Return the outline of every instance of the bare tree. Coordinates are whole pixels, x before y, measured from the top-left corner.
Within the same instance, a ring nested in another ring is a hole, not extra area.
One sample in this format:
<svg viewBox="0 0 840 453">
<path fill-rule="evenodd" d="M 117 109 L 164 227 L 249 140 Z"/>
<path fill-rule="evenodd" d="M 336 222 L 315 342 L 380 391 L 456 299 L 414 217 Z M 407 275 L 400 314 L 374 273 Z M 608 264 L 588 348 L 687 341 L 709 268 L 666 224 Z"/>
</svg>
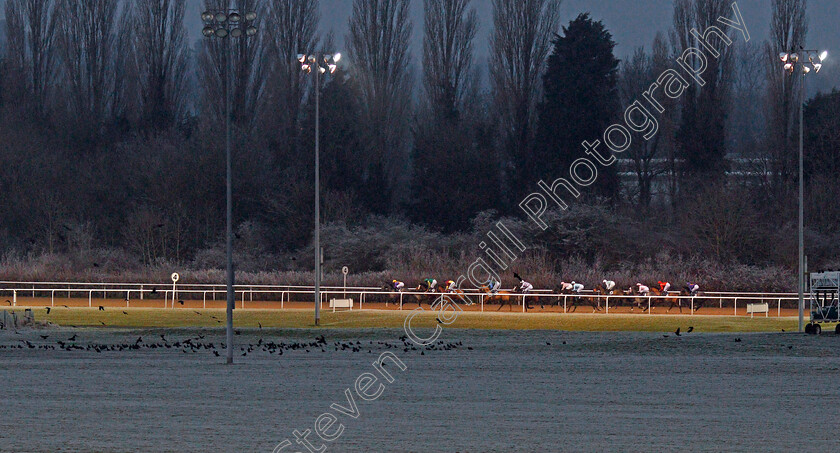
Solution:
<svg viewBox="0 0 840 453">
<path fill-rule="evenodd" d="M 199 76 L 204 92 L 205 106 L 220 120 L 224 118 L 226 85 L 227 81 L 225 77 L 229 54 L 227 45 L 232 45 L 232 123 L 243 130 L 252 130 L 264 107 L 264 99 L 262 95 L 265 85 L 263 66 L 265 55 L 265 27 L 259 27 L 259 21 L 266 21 L 266 12 L 265 3 L 257 0 L 205 0 L 204 5 L 206 10 L 226 10 L 232 7 L 243 12 L 256 12 L 257 18 L 258 34 L 249 37 L 243 36 L 239 38 L 203 39 L 203 50 L 199 58 Z"/>
<path fill-rule="evenodd" d="M 533 140 L 537 104 L 541 98 L 540 80 L 551 45 L 551 40 L 559 27 L 559 0 L 493 0 L 493 29 L 490 41 L 490 72 L 493 94 L 508 158 L 518 153 L 528 153 Z"/>
<path fill-rule="evenodd" d="M 270 67 L 269 84 L 267 91 L 268 98 L 276 113 L 269 121 L 277 121 L 277 137 L 279 141 L 280 152 L 287 156 L 292 156 L 299 134 L 300 117 L 307 79 L 296 60 L 297 53 L 308 54 L 316 51 L 319 39 L 317 33 L 319 18 L 319 0 L 271 0 L 268 7 L 266 32 L 267 36 Z"/>
<path fill-rule="evenodd" d="M 7 47 L 10 70 L 16 80 L 17 88 L 26 90 L 32 97 L 34 114 L 40 117 L 46 113 L 48 99 L 55 76 L 55 62 L 53 49 L 56 31 L 56 5 L 54 0 L 8 0 L 5 5 L 5 14 L 7 25 Z"/>
<path fill-rule="evenodd" d="M 786 188 L 795 177 L 795 150 L 796 138 L 795 129 L 801 89 L 801 78 L 788 76 L 780 66 L 779 53 L 784 52 L 798 51 L 801 46 L 805 46 L 808 28 L 806 13 L 806 0 L 773 0 L 769 42 L 765 46 L 767 85 L 767 100 L 769 104 L 769 141 L 767 151 L 773 176 L 771 184 L 773 196 L 778 201 L 783 198 Z"/>
<path fill-rule="evenodd" d="M 374 212 L 388 212 L 391 208 L 391 203 L 397 179 L 406 167 L 407 157 L 406 147 L 407 119 L 411 104 L 412 77 L 409 66 L 411 61 L 408 47 L 412 29 L 409 19 L 409 0 L 354 0 L 349 33 L 347 40 L 355 76 L 361 91 L 360 105 L 363 112 L 366 132 L 367 154 L 365 161 L 369 163 L 365 176 L 368 202 Z"/>
<path fill-rule="evenodd" d="M 91 137 L 100 134 L 103 127 L 114 111 L 114 96 L 117 81 L 121 76 L 120 69 L 115 63 L 115 40 L 117 24 L 116 15 L 118 3 L 107 0 L 61 0 L 58 9 L 59 19 L 58 40 L 61 62 L 61 82 L 68 108 L 68 114 L 80 124 L 84 135 Z"/>
<path fill-rule="evenodd" d="M 677 135 L 677 140 L 681 156 L 684 160 L 683 174 L 693 181 L 699 182 L 715 176 L 722 176 L 728 165 L 726 159 L 726 122 L 728 114 L 732 80 L 733 52 L 731 46 L 714 43 L 720 55 L 707 57 L 707 66 L 702 75 L 705 83 L 702 87 L 697 82 L 690 85 L 682 99 L 682 116 Z M 727 0 L 676 0 L 675 5 L 672 39 L 675 52 L 680 55 L 690 47 L 703 48 L 691 31 L 705 30 L 716 24 L 719 17 L 728 17 L 731 5 Z M 707 175 L 702 177 L 695 177 L 700 174 Z M 694 64 L 691 60 L 686 64 Z"/>
<path fill-rule="evenodd" d="M 136 71 L 142 123 L 157 128 L 166 127 L 181 120 L 185 113 L 187 58 L 187 33 L 184 26 L 185 2 L 174 0 L 139 0 L 130 8 L 126 8 L 126 13 L 131 14 L 127 25 L 131 27 Z"/>
<path fill-rule="evenodd" d="M 668 168 L 659 161 L 661 133 L 657 133 L 651 140 L 634 140 L 626 153 L 632 161 L 632 171 L 636 174 L 637 184 L 637 192 L 634 197 L 640 206 L 647 207 L 651 204 L 654 180 Z M 648 87 L 650 83 L 658 74 L 654 72 L 654 58 L 646 53 L 644 48 L 639 47 L 631 58 L 622 62 L 618 86 L 622 104 L 624 108 L 629 107 Z M 662 39 L 658 34 L 656 39 Z"/>
<path fill-rule="evenodd" d="M 729 138 L 730 148 L 737 156 L 745 158 L 754 158 L 761 155 L 760 148 L 766 134 L 766 124 L 765 101 L 767 77 L 766 72 L 767 68 L 764 63 L 765 57 L 762 46 L 753 42 L 746 43 L 738 42 L 735 46 L 734 57 L 735 61 L 733 78 L 731 112 L 727 134 Z"/>
<path fill-rule="evenodd" d="M 471 89 L 473 61 L 473 43 L 476 33 L 477 21 L 475 9 L 467 10 L 470 0 L 424 0 L 423 78 L 423 84 L 433 111 L 436 117 L 442 119 L 454 119 L 460 111 L 464 96 Z"/>
</svg>

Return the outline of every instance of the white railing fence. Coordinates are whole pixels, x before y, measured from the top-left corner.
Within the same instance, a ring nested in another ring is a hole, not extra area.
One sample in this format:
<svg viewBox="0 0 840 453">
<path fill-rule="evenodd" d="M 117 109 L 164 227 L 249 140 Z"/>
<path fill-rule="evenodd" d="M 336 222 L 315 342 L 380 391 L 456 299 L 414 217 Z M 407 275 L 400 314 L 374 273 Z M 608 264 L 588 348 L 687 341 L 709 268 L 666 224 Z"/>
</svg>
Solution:
<svg viewBox="0 0 840 453">
<path fill-rule="evenodd" d="M 591 305 L 607 313 L 619 306 L 637 307 L 651 315 L 654 309 L 666 304 L 672 307 L 687 308 L 692 315 L 701 307 L 716 305 L 720 309 L 732 307 L 732 314 L 737 316 L 739 307 L 744 311 L 748 303 L 767 303 L 780 317 L 783 303 L 796 305 L 797 293 L 726 292 L 704 292 L 695 296 L 671 295 L 602 295 L 589 291 L 572 294 L 559 294 L 547 289 L 535 290 L 526 294 L 504 291 L 493 295 L 474 289 L 445 294 L 460 305 L 474 305 L 483 312 L 486 305 L 507 305 L 521 307 L 521 312 L 526 312 L 530 304 L 563 307 L 563 312 L 568 313 L 570 306 Z M 50 306 L 56 306 L 56 299 L 87 298 L 87 307 L 94 307 L 94 300 L 116 298 L 124 300 L 126 307 L 131 307 L 132 301 L 145 300 L 143 306 L 156 306 L 151 301 L 160 301 L 160 308 L 177 308 L 180 300 L 201 301 L 203 308 L 207 308 L 209 301 L 225 300 L 226 288 L 224 284 L 178 284 L 173 291 L 171 283 L 89 283 L 67 282 L 24 282 L 0 281 L 0 296 L 10 297 L 5 301 L 12 306 L 18 306 L 18 297 L 50 298 Z M 375 287 L 357 286 L 321 286 L 321 305 L 328 303 L 330 298 L 354 298 L 362 310 L 365 304 L 374 302 L 401 309 L 406 305 L 424 303 L 429 304 L 441 296 L 439 292 L 390 291 Z M 314 287 L 301 285 L 236 285 L 234 289 L 238 308 L 245 308 L 256 299 L 262 309 L 273 304 L 282 309 L 290 302 L 313 301 Z"/>
</svg>

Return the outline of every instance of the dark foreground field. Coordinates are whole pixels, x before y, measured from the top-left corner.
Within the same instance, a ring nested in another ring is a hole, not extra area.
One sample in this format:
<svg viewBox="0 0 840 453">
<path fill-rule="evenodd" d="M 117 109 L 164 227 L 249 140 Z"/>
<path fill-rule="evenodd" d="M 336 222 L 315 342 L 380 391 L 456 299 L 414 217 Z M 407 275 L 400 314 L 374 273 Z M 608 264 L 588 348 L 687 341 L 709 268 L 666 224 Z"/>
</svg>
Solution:
<svg viewBox="0 0 840 453">
<path fill-rule="evenodd" d="M 284 439 L 294 440 L 293 431 L 311 430 L 321 413 L 334 413 L 345 429 L 335 441 L 325 443 L 312 432 L 308 438 L 314 446 L 337 452 L 686 451 L 781 451 L 836 448 L 837 430 L 829 415 L 838 409 L 837 377 L 840 373 L 840 338 L 830 335 L 815 337 L 789 333 L 725 334 L 600 333 L 548 331 L 445 330 L 435 350 L 406 350 L 400 329 L 244 330 L 237 337 L 236 365 L 225 367 L 212 351 L 224 340 L 220 330 L 184 329 L 59 329 L 0 333 L 0 384 L 3 388 L 0 451 L 21 452 L 142 452 L 271 451 Z M 372 363 L 384 351 L 394 352 L 407 366 L 405 372 L 388 366 L 395 379 L 374 402 L 360 399 L 353 384 L 362 373 L 375 373 Z M 332 403 L 349 407 L 345 391 L 349 387 L 359 415 L 356 419 L 331 409 Z M 310 345 L 320 333 L 325 344 Z M 307 451 L 298 445 L 281 451 Z"/>
</svg>

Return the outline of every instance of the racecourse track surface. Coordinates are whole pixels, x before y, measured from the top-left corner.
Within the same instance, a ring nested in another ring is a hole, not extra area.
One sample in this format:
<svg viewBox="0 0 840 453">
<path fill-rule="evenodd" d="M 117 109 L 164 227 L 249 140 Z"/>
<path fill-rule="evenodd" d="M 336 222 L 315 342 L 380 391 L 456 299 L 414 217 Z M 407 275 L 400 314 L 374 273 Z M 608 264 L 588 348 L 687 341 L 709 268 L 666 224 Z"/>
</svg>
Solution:
<svg viewBox="0 0 840 453">
<path fill-rule="evenodd" d="M 247 329 L 236 336 L 236 365 L 227 366 L 213 353 L 225 339 L 220 329 L 170 329 L 140 330 L 57 328 L 0 332 L 0 384 L 3 388 L 3 415 L 0 419 L 0 452 L 154 451 L 158 452 L 255 451 L 270 452 L 296 430 L 312 429 L 317 417 L 326 411 L 336 414 L 345 431 L 325 451 L 368 452 L 702 451 L 751 451 L 834 450 L 837 444 L 836 424 L 832 420 L 840 402 L 837 386 L 840 339 L 831 333 L 819 337 L 788 333 L 737 334 L 625 332 L 502 331 L 446 329 L 437 348 L 406 349 L 400 329 L 267 330 Z M 408 367 L 404 372 L 391 367 L 395 379 L 374 402 L 355 397 L 359 415 L 355 420 L 329 409 L 333 403 L 348 405 L 344 392 L 363 373 L 373 371 L 372 362 L 384 351 L 394 352 Z M 129 348 L 142 336 L 143 344 L 180 342 L 179 347 Z M 266 351 L 265 342 L 286 344 L 283 355 Z M 184 347 L 187 337 L 214 348 Z M 325 335 L 321 346 L 311 346 L 318 335 Z M 312 433 L 315 447 L 323 443 Z"/>
</svg>

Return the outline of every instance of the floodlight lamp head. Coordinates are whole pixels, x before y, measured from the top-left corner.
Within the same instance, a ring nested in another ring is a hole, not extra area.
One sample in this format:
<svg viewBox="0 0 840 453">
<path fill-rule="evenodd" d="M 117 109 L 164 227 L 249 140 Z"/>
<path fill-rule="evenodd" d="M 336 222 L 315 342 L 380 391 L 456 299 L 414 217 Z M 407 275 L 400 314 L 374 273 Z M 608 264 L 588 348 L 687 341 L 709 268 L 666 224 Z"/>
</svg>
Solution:
<svg viewBox="0 0 840 453">
<path fill-rule="evenodd" d="M 799 55 L 796 53 L 794 53 L 790 55 L 790 58 L 791 62 L 795 63 L 798 62 L 799 59 Z"/>
<path fill-rule="evenodd" d="M 211 37 L 214 35 L 215 31 L 213 27 L 211 26 L 205 26 L 202 30 L 202 32 L 203 36 L 207 37 Z"/>
<path fill-rule="evenodd" d="M 815 72 L 815 73 L 819 73 L 821 69 L 822 65 L 821 63 L 817 63 L 813 64 Z"/>
<path fill-rule="evenodd" d="M 819 56 L 820 61 L 824 61 L 827 57 L 828 56 L 828 52 L 827 51 L 823 51 Z"/>
<path fill-rule="evenodd" d="M 215 21 L 221 23 L 223 23 L 227 21 L 227 16 L 226 14 L 222 12 L 218 12 L 215 16 Z"/>
<path fill-rule="evenodd" d="M 256 20 L 257 16 L 256 12 L 252 11 L 247 13 L 246 12 L 245 19 L 248 21 L 252 21 Z"/>
<path fill-rule="evenodd" d="M 247 35 L 248 36 L 254 36 L 257 32 L 257 28 L 254 26 L 248 26 L 245 32 Z"/>
<path fill-rule="evenodd" d="M 779 57 L 782 62 L 787 63 L 789 56 L 789 54 L 785 52 L 783 52 L 779 54 Z"/>
<path fill-rule="evenodd" d="M 201 14 L 201 19 L 206 23 L 212 22 L 215 16 L 213 12 L 207 11 L 206 11 Z"/>
<path fill-rule="evenodd" d="M 306 55 L 304 54 L 297 54 L 297 59 L 300 63 L 304 63 L 306 60 Z"/>
<path fill-rule="evenodd" d="M 803 74 L 808 74 L 810 72 L 811 68 L 807 66 L 803 66 Z"/>
<path fill-rule="evenodd" d="M 335 64 L 329 64 L 328 67 L 331 74 L 335 72 L 337 67 Z"/>
</svg>

